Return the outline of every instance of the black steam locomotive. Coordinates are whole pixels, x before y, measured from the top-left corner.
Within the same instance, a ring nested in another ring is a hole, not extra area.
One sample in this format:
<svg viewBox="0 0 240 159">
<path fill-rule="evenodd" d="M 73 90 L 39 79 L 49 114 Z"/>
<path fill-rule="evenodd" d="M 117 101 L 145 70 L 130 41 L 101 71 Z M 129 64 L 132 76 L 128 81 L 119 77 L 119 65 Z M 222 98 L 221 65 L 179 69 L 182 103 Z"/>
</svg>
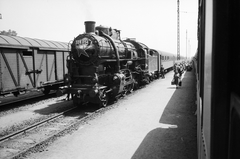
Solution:
<svg viewBox="0 0 240 159">
<path fill-rule="evenodd" d="M 163 61 L 172 63 L 168 66 L 165 66 L 166 69 L 171 69 L 175 57 L 170 54 L 163 56 L 164 53 L 148 48 L 145 44 L 138 42 L 133 39 L 121 40 L 120 35 L 120 30 L 110 28 L 110 27 L 99 26 L 95 27 L 95 22 L 91 21 L 85 21 L 85 33 L 78 36 L 73 40 L 69 57 L 67 61 L 69 72 L 65 79 L 68 86 L 65 90 L 67 93 L 72 95 L 73 103 L 77 105 L 80 105 L 86 102 L 98 103 L 102 108 L 107 105 L 109 100 L 115 99 L 120 96 L 123 96 L 142 86 L 159 77 L 160 73 L 160 67 Z"/>
</svg>

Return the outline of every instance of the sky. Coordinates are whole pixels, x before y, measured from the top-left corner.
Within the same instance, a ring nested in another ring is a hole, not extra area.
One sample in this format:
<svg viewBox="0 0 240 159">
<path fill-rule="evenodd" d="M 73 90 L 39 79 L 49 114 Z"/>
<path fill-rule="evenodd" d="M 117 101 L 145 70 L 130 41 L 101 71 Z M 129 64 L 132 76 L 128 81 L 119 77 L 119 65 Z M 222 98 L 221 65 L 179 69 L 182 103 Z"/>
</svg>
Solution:
<svg viewBox="0 0 240 159">
<path fill-rule="evenodd" d="M 145 44 L 151 48 L 164 51 L 178 55 L 177 54 L 177 0 L 0 0 L 0 14 L 2 15 L 2 19 L 0 19 L 0 31 L 7 31 L 10 29 L 16 31 L 18 35 L 17 36 L 65 42 L 69 42 L 79 35 L 85 32 L 84 21 L 95 21 L 97 26 L 102 25 L 121 30 L 121 38 L 136 38 L 136 40 Z M 197 26 L 198 0 L 179 0 L 180 32 L 180 55 L 191 57 L 196 53 L 197 47 Z"/>
</svg>

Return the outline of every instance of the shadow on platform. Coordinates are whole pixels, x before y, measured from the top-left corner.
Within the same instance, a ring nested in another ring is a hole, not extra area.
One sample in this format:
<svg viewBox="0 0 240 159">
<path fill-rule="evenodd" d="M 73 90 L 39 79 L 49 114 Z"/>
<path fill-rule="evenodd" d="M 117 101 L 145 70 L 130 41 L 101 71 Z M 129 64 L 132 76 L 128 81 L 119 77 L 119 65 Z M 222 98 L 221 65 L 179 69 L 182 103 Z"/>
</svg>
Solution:
<svg viewBox="0 0 240 159">
<path fill-rule="evenodd" d="M 159 127 L 150 131 L 145 137 L 137 149 L 131 159 L 193 159 L 197 158 L 197 116 L 195 115 L 196 107 L 195 101 L 196 99 L 196 82 L 194 72 L 191 72 L 186 72 L 182 81 L 183 85 L 180 89 L 176 89 L 176 90 L 166 106 L 162 115 L 159 120 Z M 167 89 L 173 89 L 170 87 Z"/>
</svg>

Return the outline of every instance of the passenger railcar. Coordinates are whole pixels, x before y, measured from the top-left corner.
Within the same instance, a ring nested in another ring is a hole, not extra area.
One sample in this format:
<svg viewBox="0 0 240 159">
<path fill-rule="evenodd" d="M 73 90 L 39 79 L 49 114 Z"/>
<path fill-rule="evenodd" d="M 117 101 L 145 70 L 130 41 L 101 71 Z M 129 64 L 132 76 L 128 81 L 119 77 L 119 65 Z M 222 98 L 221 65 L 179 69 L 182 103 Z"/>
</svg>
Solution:
<svg viewBox="0 0 240 159">
<path fill-rule="evenodd" d="M 177 60 L 175 55 L 164 51 L 152 49 L 150 49 L 150 56 L 148 56 L 147 64 L 149 65 L 149 72 L 155 76 L 155 77 L 159 78 L 159 76 L 161 73 L 160 71 L 161 65 L 163 66 L 165 71 L 164 72 L 166 73 L 172 70 L 175 62 L 179 62 L 182 60 Z"/>
<path fill-rule="evenodd" d="M 100 26 L 95 27 L 95 22 L 91 21 L 87 21 L 85 24 L 85 33 L 78 36 L 72 41 L 71 47 L 70 58 L 67 60 L 68 62 L 69 71 L 67 79 L 67 88 L 63 88 L 68 94 L 72 94 L 73 103 L 77 105 L 81 105 L 85 102 L 90 102 L 99 104 L 101 106 L 106 106 L 110 98 L 111 99 L 115 99 L 120 96 L 124 96 L 126 94 L 159 77 L 160 67 L 163 61 L 164 65 L 168 60 L 171 64 L 164 66 L 170 70 L 172 66 L 173 68 L 172 55 L 157 51 L 148 47 L 144 44 L 133 39 L 121 40 L 119 30 L 108 27 Z"/>
<path fill-rule="evenodd" d="M 17 36 L 10 36 L 0 35 L 0 95 L 5 95 L 11 93 L 16 96 L 25 91 L 30 90 L 37 89 L 41 89 L 46 95 L 52 90 L 57 90 L 59 86 L 64 85 L 64 75 L 67 73 L 66 60 L 69 53 L 69 48 L 67 43 L 61 42 L 51 41 L 29 38 L 25 38 Z"/>
<path fill-rule="evenodd" d="M 239 12 L 240 8 L 240 1 L 238 0 L 225 1 L 221 0 L 199 0 L 198 36 L 198 50 L 196 55 L 193 59 L 195 62 L 197 82 L 197 99 L 198 131 L 198 159 L 215 159 L 219 158 L 230 159 L 236 159 L 240 158 L 240 83 L 239 85 L 240 77 L 239 71 L 240 69 L 240 59 L 239 55 L 240 51 L 239 43 L 240 31 L 240 16 Z"/>
</svg>

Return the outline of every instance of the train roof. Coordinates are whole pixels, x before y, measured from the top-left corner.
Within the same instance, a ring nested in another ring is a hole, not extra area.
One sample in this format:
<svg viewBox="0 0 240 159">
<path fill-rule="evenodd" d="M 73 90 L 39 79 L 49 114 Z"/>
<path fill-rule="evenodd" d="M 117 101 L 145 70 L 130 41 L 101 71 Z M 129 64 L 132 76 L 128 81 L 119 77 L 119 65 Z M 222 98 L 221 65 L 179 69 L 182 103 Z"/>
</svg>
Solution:
<svg viewBox="0 0 240 159">
<path fill-rule="evenodd" d="M 137 49 L 142 48 L 148 48 L 148 46 L 142 43 L 137 41 L 133 38 L 127 38 L 127 39 L 123 41 L 125 42 L 129 42 L 133 44 Z"/>
<path fill-rule="evenodd" d="M 0 48 L 7 48 L 24 49 L 37 48 L 41 50 L 56 50 L 67 51 L 71 48 L 68 47 L 68 43 L 64 42 L 60 42 L 54 41 L 45 40 L 30 38 L 25 37 L 13 36 L 0 35 Z"/>
</svg>

